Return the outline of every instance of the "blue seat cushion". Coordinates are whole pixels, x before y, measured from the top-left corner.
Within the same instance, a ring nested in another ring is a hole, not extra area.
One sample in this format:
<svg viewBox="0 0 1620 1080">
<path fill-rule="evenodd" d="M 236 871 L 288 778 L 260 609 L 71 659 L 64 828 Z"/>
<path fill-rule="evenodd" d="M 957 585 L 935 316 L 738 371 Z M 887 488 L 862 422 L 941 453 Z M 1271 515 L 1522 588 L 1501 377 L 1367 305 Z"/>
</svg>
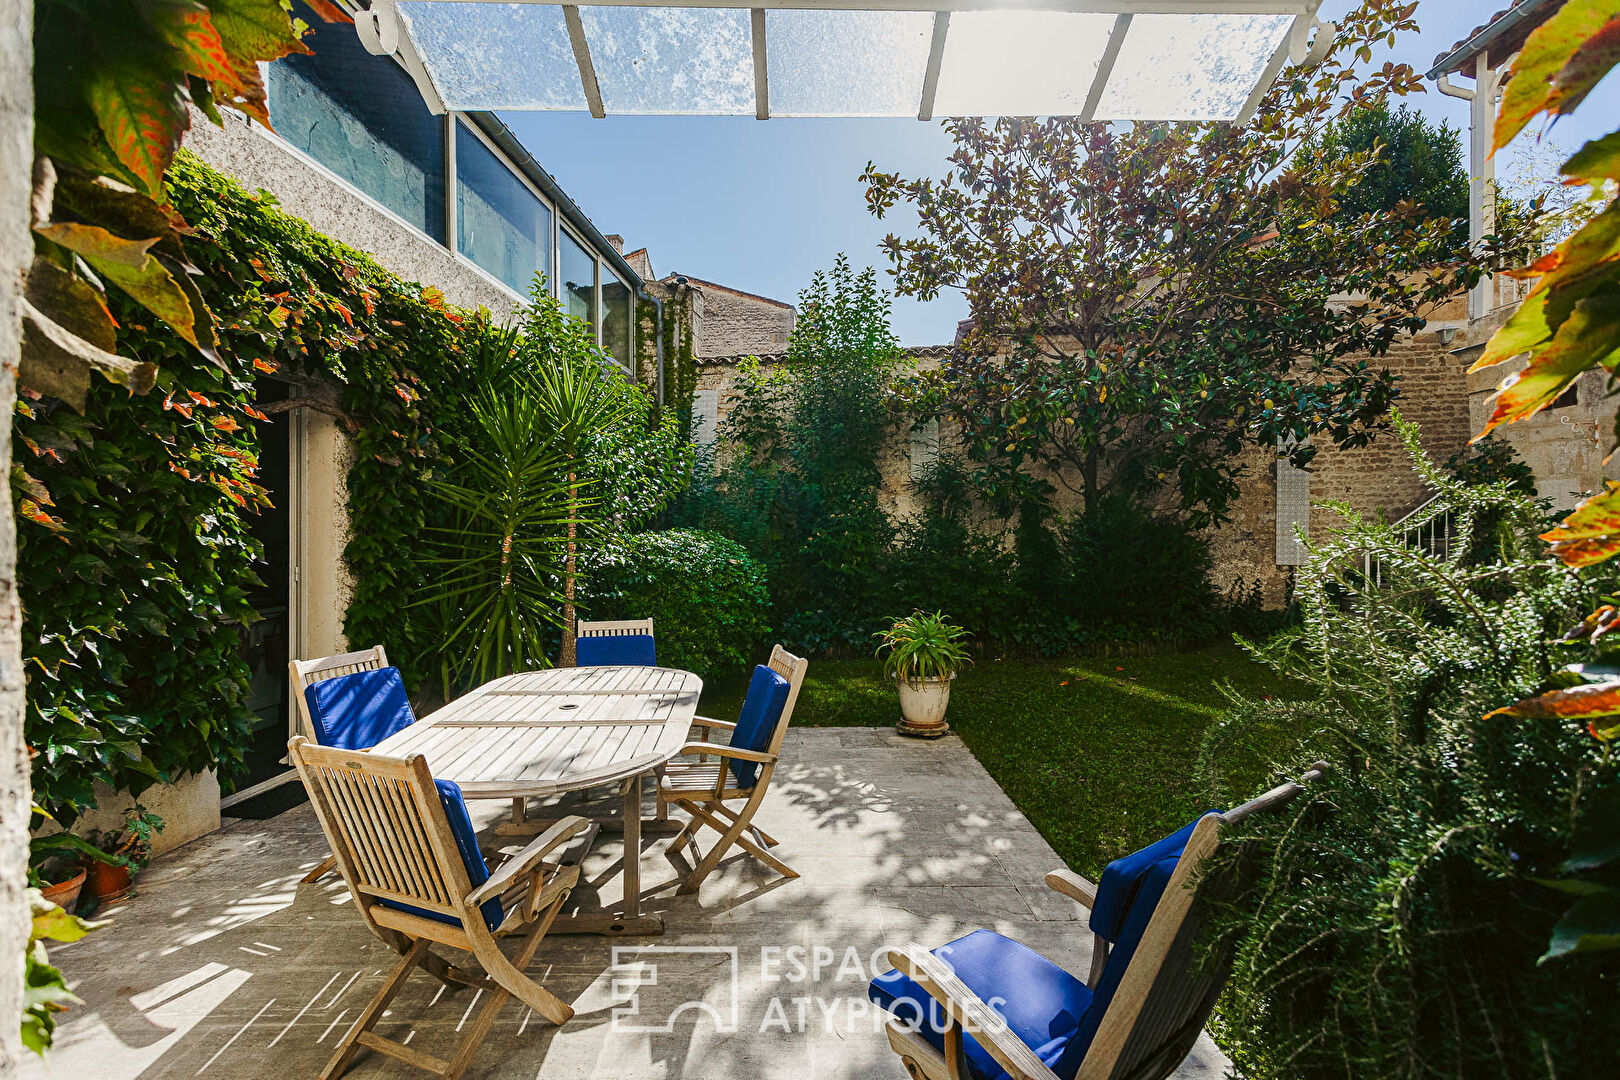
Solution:
<svg viewBox="0 0 1620 1080">
<path fill-rule="evenodd" d="M 789 681 L 767 666 L 761 664 L 755 668 L 736 726 L 732 732 L 729 745 L 757 752 L 766 751 L 786 703 L 790 687 Z M 746 789 L 753 786 L 759 773 L 759 763 L 732 759 L 727 762 L 739 786 Z"/>
<path fill-rule="evenodd" d="M 959 979 L 1006 1020 L 1011 1030 L 1055 1073 L 1066 1080 L 1075 1074 L 1087 1047 L 1077 1042 L 1083 1019 L 1091 1007 L 1092 994 L 1084 983 L 1019 942 L 987 930 L 979 930 L 932 951 L 951 965 Z M 946 1013 L 929 994 L 909 978 L 892 969 L 872 980 L 867 991 L 871 999 L 943 1052 Z M 1008 1075 L 972 1036 L 964 1036 L 964 1049 L 975 1080 L 1000 1080 Z"/>
<path fill-rule="evenodd" d="M 490 878 L 460 787 L 451 781 L 436 780 L 435 785 L 471 885 L 475 888 L 485 883 Z M 453 925 L 461 925 L 461 921 L 452 916 L 392 900 L 380 900 L 381 905 Z M 504 921 L 504 910 L 500 899 L 496 897 L 484 902 L 479 909 L 487 926 L 493 933 Z"/>
<path fill-rule="evenodd" d="M 415 720 L 399 670 L 391 666 L 330 678 L 305 687 L 305 696 L 317 742 L 323 746 L 355 750 L 368 750 L 389 736 L 411 725 Z"/>
<path fill-rule="evenodd" d="M 656 666 L 655 638 L 649 634 L 628 634 L 624 635 L 581 637 L 576 639 L 576 664 L 581 667 L 612 665 Z"/>
</svg>

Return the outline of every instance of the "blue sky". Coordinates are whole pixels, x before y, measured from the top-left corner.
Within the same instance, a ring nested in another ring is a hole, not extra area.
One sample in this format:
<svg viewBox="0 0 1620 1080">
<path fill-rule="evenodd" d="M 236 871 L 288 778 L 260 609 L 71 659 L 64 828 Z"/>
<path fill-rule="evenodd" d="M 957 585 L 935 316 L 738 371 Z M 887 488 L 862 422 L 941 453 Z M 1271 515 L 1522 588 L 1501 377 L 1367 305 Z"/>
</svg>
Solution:
<svg viewBox="0 0 1620 1080">
<path fill-rule="evenodd" d="M 828 266 L 837 252 L 846 251 L 857 265 L 887 266 L 876 244 L 889 230 L 903 233 L 910 223 L 893 215 L 881 222 L 868 213 L 858 177 L 868 161 L 908 176 L 941 175 L 951 143 L 939 126 L 911 120 L 769 120 L 723 117 L 610 117 L 598 121 L 584 114 L 513 112 L 502 117 L 604 232 L 623 234 L 628 248 L 649 247 L 658 274 L 677 271 L 792 302 L 816 269 Z M 1421 0 L 1417 16 L 1422 32 L 1401 39 L 1389 57 L 1423 70 L 1508 0 Z M 960 296 L 948 294 L 927 305 L 897 298 L 893 321 L 903 344 L 948 343 L 965 308 Z M 1556 127 L 1550 136 L 1568 150 L 1609 129 L 1620 110 L 1620 75 L 1600 86 L 1577 115 Z M 1468 103 L 1431 91 L 1412 99 L 1427 115 L 1467 131 Z M 1330 18 L 1352 7 L 1355 0 L 1325 0 L 1321 17 Z"/>
</svg>

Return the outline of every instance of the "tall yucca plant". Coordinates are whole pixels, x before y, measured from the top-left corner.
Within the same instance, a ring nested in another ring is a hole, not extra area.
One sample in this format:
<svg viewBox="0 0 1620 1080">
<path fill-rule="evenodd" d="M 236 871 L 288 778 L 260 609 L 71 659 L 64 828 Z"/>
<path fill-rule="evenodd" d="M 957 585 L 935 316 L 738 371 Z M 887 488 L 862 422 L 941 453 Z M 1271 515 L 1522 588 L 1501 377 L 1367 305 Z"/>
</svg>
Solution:
<svg viewBox="0 0 1620 1080">
<path fill-rule="evenodd" d="M 541 379 L 524 374 L 489 388 L 472 398 L 473 442 L 449 476 L 428 482 L 449 512 L 447 524 L 426 527 L 423 562 L 431 582 L 411 604 L 438 609 L 444 629 L 441 639 L 441 675 L 446 698 L 454 684 L 475 685 L 505 674 L 549 666 L 544 652 L 549 627 L 559 624 L 561 557 L 578 522 L 576 515 L 591 506 L 579 483 L 572 480 L 545 408 Z"/>
<path fill-rule="evenodd" d="M 560 667 L 575 664 L 575 602 L 578 546 L 582 528 L 590 525 L 582 519 L 587 491 L 593 481 L 583 462 L 598 435 L 632 418 L 632 401 L 610 381 L 621 377 L 606 369 L 606 358 L 589 338 L 585 324 L 567 318 L 555 305 L 537 301 L 527 315 L 524 341 L 548 353 L 530 357 L 535 373 L 536 404 L 548 428 L 553 449 L 561 456 L 566 473 L 566 538 L 563 551 Z"/>
</svg>

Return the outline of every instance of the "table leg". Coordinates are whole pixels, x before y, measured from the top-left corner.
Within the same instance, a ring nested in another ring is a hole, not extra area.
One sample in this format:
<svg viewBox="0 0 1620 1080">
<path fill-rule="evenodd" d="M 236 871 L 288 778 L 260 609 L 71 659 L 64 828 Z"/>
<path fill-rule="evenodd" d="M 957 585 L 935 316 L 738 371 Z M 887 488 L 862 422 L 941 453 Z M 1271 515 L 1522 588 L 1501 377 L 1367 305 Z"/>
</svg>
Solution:
<svg viewBox="0 0 1620 1080">
<path fill-rule="evenodd" d="M 640 913 L 640 869 L 639 865 L 641 853 L 641 776 L 637 775 L 629 778 L 626 782 L 623 818 L 624 852 L 623 865 L 623 881 L 624 891 L 623 914 L 627 920 L 637 918 Z"/>
</svg>

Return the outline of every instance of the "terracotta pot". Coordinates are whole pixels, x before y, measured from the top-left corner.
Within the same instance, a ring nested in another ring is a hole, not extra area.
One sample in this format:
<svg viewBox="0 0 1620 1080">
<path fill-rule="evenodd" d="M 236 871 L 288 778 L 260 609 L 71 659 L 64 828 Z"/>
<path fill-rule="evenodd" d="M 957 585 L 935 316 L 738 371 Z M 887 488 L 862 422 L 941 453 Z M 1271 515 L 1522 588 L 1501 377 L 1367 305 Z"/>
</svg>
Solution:
<svg viewBox="0 0 1620 1080">
<path fill-rule="evenodd" d="M 950 677 L 918 680 L 896 679 L 903 719 L 897 725 L 897 730 L 902 734 L 921 737 L 938 737 L 950 732 L 945 717 L 954 673 Z"/>
<path fill-rule="evenodd" d="M 75 910 L 81 890 L 86 880 L 86 871 L 81 869 L 73 877 L 65 881 L 43 886 L 41 892 L 45 899 L 56 904 L 70 914 Z"/>
<path fill-rule="evenodd" d="M 88 864 L 87 868 L 88 875 L 87 888 L 90 897 L 99 903 L 120 899 L 128 893 L 131 885 L 132 876 L 129 867 L 108 864 L 97 861 Z"/>
</svg>

